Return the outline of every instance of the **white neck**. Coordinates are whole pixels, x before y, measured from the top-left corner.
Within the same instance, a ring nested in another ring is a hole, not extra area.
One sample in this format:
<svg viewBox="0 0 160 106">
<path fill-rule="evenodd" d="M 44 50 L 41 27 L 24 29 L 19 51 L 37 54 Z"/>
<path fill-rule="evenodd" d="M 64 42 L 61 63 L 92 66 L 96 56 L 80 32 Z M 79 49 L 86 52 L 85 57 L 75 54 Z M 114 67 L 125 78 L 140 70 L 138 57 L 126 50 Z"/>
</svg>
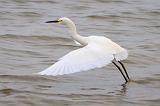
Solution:
<svg viewBox="0 0 160 106">
<path fill-rule="evenodd" d="M 75 24 L 71 21 L 72 22 L 67 23 L 67 25 L 69 28 L 69 32 L 74 40 L 75 40 L 81 44 L 85 46 L 86 44 L 87 46 L 87 43 L 85 39 L 85 37 L 80 36 L 77 32 Z"/>
</svg>

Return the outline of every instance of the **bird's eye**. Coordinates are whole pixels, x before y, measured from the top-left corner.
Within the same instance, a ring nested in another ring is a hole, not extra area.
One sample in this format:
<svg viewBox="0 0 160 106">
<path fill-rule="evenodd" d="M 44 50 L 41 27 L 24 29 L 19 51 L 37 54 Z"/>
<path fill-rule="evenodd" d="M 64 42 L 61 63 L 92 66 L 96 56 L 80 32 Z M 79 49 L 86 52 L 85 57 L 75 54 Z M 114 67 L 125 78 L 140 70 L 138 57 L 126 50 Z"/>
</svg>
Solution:
<svg viewBox="0 0 160 106">
<path fill-rule="evenodd" d="M 60 22 L 62 22 L 62 20 L 57 20 Z"/>
</svg>

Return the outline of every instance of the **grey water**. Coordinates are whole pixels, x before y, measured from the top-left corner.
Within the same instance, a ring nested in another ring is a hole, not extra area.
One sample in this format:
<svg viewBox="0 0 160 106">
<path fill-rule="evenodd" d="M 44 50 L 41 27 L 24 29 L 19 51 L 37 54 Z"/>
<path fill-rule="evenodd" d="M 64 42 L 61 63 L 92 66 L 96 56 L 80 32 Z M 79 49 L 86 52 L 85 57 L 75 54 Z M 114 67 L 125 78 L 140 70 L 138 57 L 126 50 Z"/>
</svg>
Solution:
<svg viewBox="0 0 160 106">
<path fill-rule="evenodd" d="M 160 106 L 160 0 L 0 0 L 0 106 Z M 41 76 L 32 74 L 43 70 L 56 62 L 61 57 L 71 51 L 80 48 L 71 39 L 65 26 L 54 24 L 46 24 L 45 21 L 54 20 L 60 17 L 70 17 L 76 24 L 78 32 L 83 36 L 88 36 L 92 35 L 101 36 L 105 36 L 111 39 L 129 51 L 129 57 L 124 62 L 130 76 L 133 81 L 124 85 L 124 80 L 117 69 L 111 64 L 108 65 L 102 68 L 97 68 L 93 70 L 68 75 L 52 77 L 53 76 Z"/>
</svg>

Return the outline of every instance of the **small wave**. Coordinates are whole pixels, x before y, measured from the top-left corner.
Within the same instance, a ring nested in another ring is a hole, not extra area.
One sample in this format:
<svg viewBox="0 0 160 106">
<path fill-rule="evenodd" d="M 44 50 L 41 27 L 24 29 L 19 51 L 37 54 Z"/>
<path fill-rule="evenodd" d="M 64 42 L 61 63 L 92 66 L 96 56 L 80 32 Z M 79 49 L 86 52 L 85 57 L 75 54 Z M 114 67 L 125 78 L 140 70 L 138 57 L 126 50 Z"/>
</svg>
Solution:
<svg viewBox="0 0 160 106">
<path fill-rule="evenodd" d="M 41 15 L 41 14 L 33 12 L 20 12 L 19 11 L 18 16 L 27 17 L 40 17 Z"/>
<path fill-rule="evenodd" d="M 146 19 L 144 20 L 149 20 L 149 18 L 143 17 L 135 17 L 127 16 L 113 15 L 102 15 L 104 16 L 98 15 L 88 15 L 90 16 L 86 16 L 93 19 L 110 19 L 117 18 L 121 18 L 134 19 L 144 19 L 142 20 Z M 135 13 L 131 13 L 129 14 L 133 14 Z"/>
<path fill-rule="evenodd" d="M 20 39 L 25 41 L 28 40 L 34 41 L 32 40 L 36 41 L 37 40 L 52 41 L 54 43 L 53 41 L 58 41 L 67 42 L 71 42 L 72 40 L 68 38 L 58 37 L 44 36 L 46 35 L 42 36 L 28 36 L 16 35 L 10 34 L 6 34 L 4 35 L 0 35 L 0 38 L 3 39 L 10 39 L 14 40 L 15 39 Z"/>
<path fill-rule="evenodd" d="M 29 81 L 35 81 L 38 82 L 36 81 L 41 82 L 53 82 L 57 81 L 55 77 L 55 80 L 53 77 L 51 78 L 47 76 L 32 75 L 0 75 L 1 83 L 11 82 L 20 81 L 21 82 L 26 81 L 24 82 Z"/>
<path fill-rule="evenodd" d="M 118 0 L 96 0 L 97 2 L 106 3 L 128 3 L 126 1 Z"/>
<path fill-rule="evenodd" d="M 4 89 L 0 89 L 0 93 L 6 95 L 4 96 L 12 95 L 13 92 L 14 94 L 15 90 L 11 88 L 6 88 Z"/>
</svg>

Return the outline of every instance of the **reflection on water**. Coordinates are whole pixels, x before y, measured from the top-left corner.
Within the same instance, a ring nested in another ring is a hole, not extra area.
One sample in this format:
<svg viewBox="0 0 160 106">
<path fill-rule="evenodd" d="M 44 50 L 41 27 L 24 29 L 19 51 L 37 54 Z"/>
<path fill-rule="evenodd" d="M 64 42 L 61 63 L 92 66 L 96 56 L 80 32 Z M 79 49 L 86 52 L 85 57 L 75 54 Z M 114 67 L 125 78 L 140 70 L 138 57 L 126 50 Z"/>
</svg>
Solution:
<svg viewBox="0 0 160 106">
<path fill-rule="evenodd" d="M 160 102 L 160 91 L 159 93 L 160 85 L 159 83 L 160 79 L 159 67 L 160 59 L 159 55 L 160 45 L 160 36 L 159 38 L 160 30 L 160 2 L 157 0 L 86 0 L 75 1 L 71 0 L 70 1 L 54 0 L 8 0 L 10 1 L 0 0 L 0 7 L 0 55 L 0 105 L 5 106 L 17 106 L 17 104 L 23 106 L 53 106 L 53 104 L 57 106 L 87 106 L 119 106 L 120 104 L 123 106 L 133 106 L 131 105 L 139 106 L 143 105 L 148 106 L 159 106 Z M 81 35 L 86 36 L 92 35 L 106 36 L 129 50 L 129 58 L 124 62 L 133 81 L 126 84 L 124 84 L 123 79 L 118 70 L 111 64 L 103 68 L 93 70 L 69 75 L 52 77 L 50 76 L 40 76 L 30 74 L 41 71 L 57 61 L 60 57 L 73 50 L 79 48 L 70 38 L 65 27 L 60 25 L 48 25 L 43 22 L 56 19 L 62 16 L 65 16 L 70 18 L 75 21 L 78 30 Z"/>
</svg>

